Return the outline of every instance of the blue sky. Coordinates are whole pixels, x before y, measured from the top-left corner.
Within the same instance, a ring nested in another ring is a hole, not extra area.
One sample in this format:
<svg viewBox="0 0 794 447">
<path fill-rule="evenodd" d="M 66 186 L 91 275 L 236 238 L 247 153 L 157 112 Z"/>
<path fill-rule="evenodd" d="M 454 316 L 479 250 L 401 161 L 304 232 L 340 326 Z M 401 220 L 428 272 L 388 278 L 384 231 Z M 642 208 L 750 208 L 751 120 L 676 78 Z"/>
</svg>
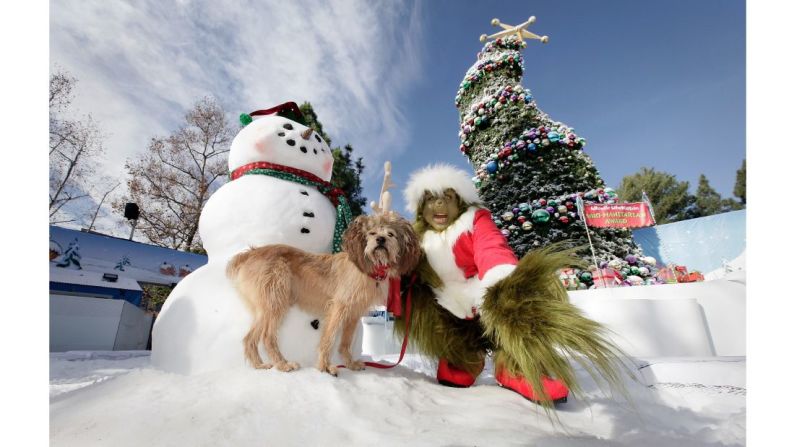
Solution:
<svg viewBox="0 0 794 447">
<path fill-rule="evenodd" d="M 124 176 L 123 161 L 143 150 L 151 136 L 167 134 L 181 123 L 183 114 L 200 95 L 216 96 L 232 116 L 289 100 L 312 102 L 335 144 L 350 143 L 366 163 L 365 193 L 371 201 L 378 195 L 383 160 L 392 160 L 398 190 L 412 171 L 432 162 L 447 162 L 471 169 L 458 151 L 458 116 L 453 101 L 458 85 L 480 49 L 479 34 L 494 32 L 492 17 L 513 25 L 535 14 L 537 21 L 529 30 L 551 38 L 546 46 L 532 40 L 524 52 L 526 71 L 522 84 L 532 90 L 540 108 L 589 140 L 586 148 L 608 184 L 617 187 L 622 177 L 646 166 L 669 172 L 695 185 L 701 172 L 724 197 L 731 196 L 735 174 L 745 156 L 745 3 L 731 0 L 663 1 L 420 1 L 254 1 L 112 1 L 50 2 L 50 66 L 62 66 L 80 79 L 75 104 L 80 113 L 91 113 L 109 135 L 105 168 L 109 175 Z"/>
</svg>

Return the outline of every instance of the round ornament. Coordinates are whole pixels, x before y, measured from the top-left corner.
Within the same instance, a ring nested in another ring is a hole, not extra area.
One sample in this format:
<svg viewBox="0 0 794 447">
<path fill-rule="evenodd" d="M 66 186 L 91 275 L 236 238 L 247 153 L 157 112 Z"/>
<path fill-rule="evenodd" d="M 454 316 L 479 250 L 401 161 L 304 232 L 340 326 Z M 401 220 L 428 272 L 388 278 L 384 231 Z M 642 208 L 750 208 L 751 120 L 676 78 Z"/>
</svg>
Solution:
<svg viewBox="0 0 794 447">
<path fill-rule="evenodd" d="M 526 221 L 522 223 L 522 228 L 524 231 L 528 231 L 532 230 L 532 223 L 528 221 Z"/>
<path fill-rule="evenodd" d="M 504 221 L 510 221 L 513 219 L 514 215 L 512 212 L 508 211 L 504 213 L 501 216 Z"/>
<path fill-rule="evenodd" d="M 540 224 L 544 224 L 549 222 L 551 218 L 551 214 L 547 210 L 543 209 L 539 209 L 534 211 L 531 216 L 532 223 Z"/>
</svg>

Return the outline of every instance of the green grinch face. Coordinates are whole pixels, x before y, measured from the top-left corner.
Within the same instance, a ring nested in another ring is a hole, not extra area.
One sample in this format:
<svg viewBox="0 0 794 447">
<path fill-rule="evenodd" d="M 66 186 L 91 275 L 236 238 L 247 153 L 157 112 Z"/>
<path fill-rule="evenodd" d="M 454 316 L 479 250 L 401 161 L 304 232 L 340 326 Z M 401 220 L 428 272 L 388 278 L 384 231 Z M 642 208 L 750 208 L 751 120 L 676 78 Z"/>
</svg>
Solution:
<svg viewBox="0 0 794 447">
<path fill-rule="evenodd" d="M 435 195 L 429 192 L 425 192 L 422 211 L 425 222 L 437 231 L 442 231 L 457 219 L 460 213 L 459 200 L 458 196 L 453 189 L 446 189 L 443 195 Z"/>
</svg>

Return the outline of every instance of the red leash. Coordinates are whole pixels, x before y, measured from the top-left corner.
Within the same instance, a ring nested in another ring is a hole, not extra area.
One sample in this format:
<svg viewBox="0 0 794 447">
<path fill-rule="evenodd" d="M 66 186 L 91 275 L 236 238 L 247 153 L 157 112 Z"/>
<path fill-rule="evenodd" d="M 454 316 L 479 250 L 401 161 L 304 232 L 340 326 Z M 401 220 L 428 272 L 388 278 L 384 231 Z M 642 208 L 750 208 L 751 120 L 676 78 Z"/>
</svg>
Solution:
<svg viewBox="0 0 794 447">
<path fill-rule="evenodd" d="M 412 289 L 415 279 L 415 273 L 411 279 L 406 296 L 405 317 L 406 325 L 405 332 L 398 361 L 394 364 L 383 364 L 375 362 L 364 362 L 364 365 L 381 369 L 390 369 L 400 364 L 404 357 L 407 347 L 410 329 L 411 301 Z M 345 368 L 345 365 L 337 365 L 338 368 Z M 388 318 L 388 312 L 385 317 Z"/>
</svg>

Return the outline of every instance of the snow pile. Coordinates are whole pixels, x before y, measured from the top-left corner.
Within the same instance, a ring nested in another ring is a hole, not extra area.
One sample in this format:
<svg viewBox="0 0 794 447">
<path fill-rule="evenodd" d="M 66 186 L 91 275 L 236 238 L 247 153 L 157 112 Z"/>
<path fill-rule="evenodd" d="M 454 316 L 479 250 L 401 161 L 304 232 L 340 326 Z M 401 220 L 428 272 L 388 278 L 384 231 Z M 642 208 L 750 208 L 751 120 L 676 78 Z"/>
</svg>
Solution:
<svg viewBox="0 0 794 447">
<path fill-rule="evenodd" d="M 519 445 L 556 446 L 625 445 L 662 446 L 745 445 L 745 388 L 731 384 L 665 382 L 694 380 L 707 362 L 712 369 L 729 364 L 733 373 L 744 370 L 743 358 L 728 363 L 710 360 L 642 363 L 639 368 L 657 366 L 655 382 L 649 386 L 634 382 L 627 383 L 632 403 L 606 396 L 580 371 L 587 401 L 572 399 L 558 408 L 562 426 L 553 426 L 541 409 L 518 395 L 495 385 L 490 363 L 473 388 L 457 389 L 440 386 L 434 381 L 434 365 L 416 356 L 408 356 L 402 365 L 391 370 L 342 371 L 337 379 L 308 367 L 292 373 L 241 368 L 186 376 L 154 370 L 143 356 L 51 355 L 50 445 L 112 445 L 116 446 L 165 445 L 349 445 L 420 446 Z M 638 376 L 648 378 L 643 370 Z"/>
</svg>

